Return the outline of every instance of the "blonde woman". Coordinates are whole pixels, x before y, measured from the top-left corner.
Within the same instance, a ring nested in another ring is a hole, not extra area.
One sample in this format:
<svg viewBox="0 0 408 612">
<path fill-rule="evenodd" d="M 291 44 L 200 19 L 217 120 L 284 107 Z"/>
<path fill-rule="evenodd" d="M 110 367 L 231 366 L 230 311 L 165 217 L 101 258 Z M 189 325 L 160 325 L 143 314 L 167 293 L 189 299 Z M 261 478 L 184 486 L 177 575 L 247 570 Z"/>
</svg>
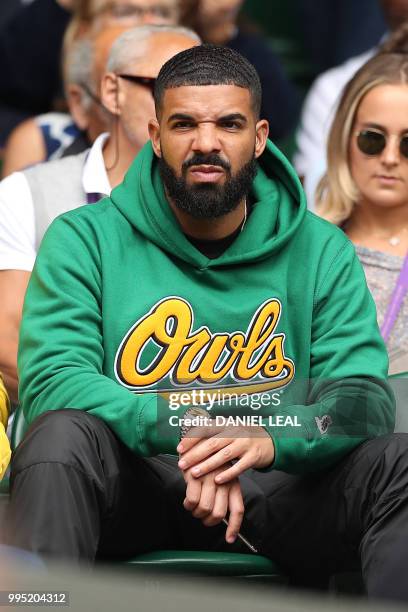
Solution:
<svg viewBox="0 0 408 612">
<path fill-rule="evenodd" d="M 402 26 L 383 48 L 381 52 L 361 68 L 345 89 L 332 125 L 328 142 L 328 171 L 321 181 L 317 191 L 317 212 L 330 221 L 342 227 L 354 244 L 365 271 L 368 284 L 377 306 L 378 321 L 389 352 L 391 373 L 408 369 L 408 116 L 408 26 Z"/>
<path fill-rule="evenodd" d="M 0 375 L 0 480 L 3 478 L 9 463 L 11 455 L 10 445 L 5 430 L 6 430 L 9 411 L 9 399 Z"/>
</svg>

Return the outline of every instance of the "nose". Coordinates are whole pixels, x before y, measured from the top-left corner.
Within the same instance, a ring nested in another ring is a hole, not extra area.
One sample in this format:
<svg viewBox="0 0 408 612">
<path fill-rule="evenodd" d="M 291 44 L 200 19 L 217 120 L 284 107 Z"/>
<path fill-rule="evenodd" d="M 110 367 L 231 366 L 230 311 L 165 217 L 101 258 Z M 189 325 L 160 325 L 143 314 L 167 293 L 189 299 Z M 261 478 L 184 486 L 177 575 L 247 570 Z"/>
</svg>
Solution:
<svg viewBox="0 0 408 612">
<path fill-rule="evenodd" d="M 202 123 L 198 125 L 195 134 L 193 144 L 193 150 L 196 152 L 206 153 L 206 154 L 214 152 L 220 152 L 221 148 L 221 145 L 217 135 L 217 130 L 215 125 L 211 123 Z"/>
<path fill-rule="evenodd" d="M 399 137 L 393 135 L 388 138 L 386 145 L 382 153 L 381 157 L 381 161 L 385 167 L 392 167 L 396 165 L 400 162 Z"/>
<path fill-rule="evenodd" d="M 151 12 L 152 11 L 145 10 L 142 15 L 139 19 L 138 21 L 138 25 L 154 25 L 161 24 L 162 20 Z"/>
</svg>

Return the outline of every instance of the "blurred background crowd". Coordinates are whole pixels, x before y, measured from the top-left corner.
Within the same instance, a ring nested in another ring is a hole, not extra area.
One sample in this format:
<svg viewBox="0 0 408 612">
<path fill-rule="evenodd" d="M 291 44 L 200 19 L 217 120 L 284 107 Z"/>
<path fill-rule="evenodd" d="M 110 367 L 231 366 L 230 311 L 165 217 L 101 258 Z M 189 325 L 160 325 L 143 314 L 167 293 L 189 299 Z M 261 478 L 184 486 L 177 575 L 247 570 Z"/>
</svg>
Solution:
<svg viewBox="0 0 408 612">
<path fill-rule="evenodd" d="M 295 149 L 294 133 L 299 121 L 302 100 L 317 75 L 378 44 L 384 34 L 398 17 L 386 8 L 389 3 L 376 0 L 268 0 L 179 0 L 169 1 L 118 0 L 111 2 L 107 0 L 2 0 L 0 10 L 0 58 L 2 73 L 0 88 L 0 144 L 3 150 L 12 129 L 25 119 L 50 111 L 65 111 L 62 63 L 61 56 L 67 54 L 72 42 L 90 30 L 94 33 L 113 24 L 129 27 L 138 23 L 170 23 L 179 22 L 197 31 L 204 41 L 225 44 L 237 49 L 252 61 L 262 77 L 264 90 L 264 113 L 270 121 L 272 138 L 279 143 L 292 155 Z M 392 5 L 402 2 L 395 0 Z"/>
</svg>

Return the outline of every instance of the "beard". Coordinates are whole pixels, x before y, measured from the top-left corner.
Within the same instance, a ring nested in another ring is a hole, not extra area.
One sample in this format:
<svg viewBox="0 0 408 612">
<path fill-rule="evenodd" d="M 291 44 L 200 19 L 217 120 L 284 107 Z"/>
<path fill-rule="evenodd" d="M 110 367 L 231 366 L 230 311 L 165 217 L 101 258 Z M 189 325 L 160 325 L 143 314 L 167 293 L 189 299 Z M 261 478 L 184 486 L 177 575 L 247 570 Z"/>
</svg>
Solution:
<svg viewBox="0 0 408 612">
<path fill-rule="evenodd" d="M 227 214 L 236 208 L 241 201 L 248 195 L 257 172 L 257 166 L 255 156 L 248 162 L 232 177 L 230 165 L 216 154 L 203 155 L 195 154 L 192 158 L 183 163 L 181 177 L 178 177 L 163 156 L 159 159 L 159 166 L 160 174 L 169 197 L 179 209 L 198 219 L 206 219 L 217 218 Z M 196 165 L 209 165 L 220 166 L 226 170 L 226 180 L 223 185 L 203 183 L 192 185 L 187 185 L 186 176 L 188 168 Z"/>
</svg>

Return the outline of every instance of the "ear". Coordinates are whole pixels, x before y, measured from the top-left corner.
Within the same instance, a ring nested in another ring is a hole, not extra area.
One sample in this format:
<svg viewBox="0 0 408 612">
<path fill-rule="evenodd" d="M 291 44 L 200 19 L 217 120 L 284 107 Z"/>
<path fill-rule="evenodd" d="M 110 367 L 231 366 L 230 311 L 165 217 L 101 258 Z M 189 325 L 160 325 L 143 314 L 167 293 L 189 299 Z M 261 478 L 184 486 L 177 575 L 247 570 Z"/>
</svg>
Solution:
<svg viewBox="0 0 408 612">
<path fill-rule="evenodd" d="M 161 158 L 161 154 L 160 131 L 160 125 L 157 119 L 150 119 L 148 123 L 148 128 L 149 134 L 154 152 L 157 157 Z"/>
<path fill-rule="evenodd" d="M 70 84 L 67 88 L 66 93 L 67 101 L 70 113 L 73 118 L 76 125 L 83 131 L 87 129 L 89 124 L 89 118 L 88 111 L 85 107 L 83 103 L 83 99 L 84 93 L 82 89 L 79 85 L 74 84 Z"/>
<path fill-rule="evenodd" d="M 114 73 L 110 72 L 104 74 L 101 83 L 101 101 L 104 107 L 113 115 L 120 115 L 121 113 L 120 109 L 121 105 L 120 95 L 118 83 L 118 77 Z"/>
<path fill-rule="evenodd" d="M 261 156 L 265 149 L 268 136 L 269 132 L 269 126 L 268 121 L 263 119 L 257 122 L 256 127 L 256 132 L 255 155 L 255 159 Z"/>
</svg>

